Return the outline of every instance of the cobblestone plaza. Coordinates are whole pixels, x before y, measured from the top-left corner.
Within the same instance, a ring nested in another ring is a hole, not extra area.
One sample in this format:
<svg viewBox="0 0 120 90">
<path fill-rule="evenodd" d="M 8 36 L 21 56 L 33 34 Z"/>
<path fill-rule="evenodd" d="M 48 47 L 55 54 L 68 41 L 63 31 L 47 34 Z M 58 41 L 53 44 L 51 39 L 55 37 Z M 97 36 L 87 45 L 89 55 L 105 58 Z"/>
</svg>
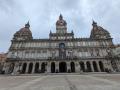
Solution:
<svg viewBox="0 0 120 90">
<path fill-rule="evenodd" d="M 65 75 L 46 75 L 26 76 L 28 75 L 24 76 L 0 76 L 0 90 L 120 90 L 120 74 L 91 74 L 89 73 L 88 75 L 86 74 L 75 75 L 71 74 L 67 75 L 63 74 Z"/>
</svg>

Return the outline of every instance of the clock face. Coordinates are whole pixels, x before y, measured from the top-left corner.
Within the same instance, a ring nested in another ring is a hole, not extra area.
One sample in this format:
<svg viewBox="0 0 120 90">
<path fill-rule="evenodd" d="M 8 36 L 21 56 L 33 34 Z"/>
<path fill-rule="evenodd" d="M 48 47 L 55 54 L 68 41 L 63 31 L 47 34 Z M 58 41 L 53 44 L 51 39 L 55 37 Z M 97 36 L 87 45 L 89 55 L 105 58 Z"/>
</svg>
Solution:
<svg viewBox="0 0 120 90">
<path fill-rule="evenodd" d="M 63 22 L 60 22 L 60 25 L 63 25 Z"/>
</svg>

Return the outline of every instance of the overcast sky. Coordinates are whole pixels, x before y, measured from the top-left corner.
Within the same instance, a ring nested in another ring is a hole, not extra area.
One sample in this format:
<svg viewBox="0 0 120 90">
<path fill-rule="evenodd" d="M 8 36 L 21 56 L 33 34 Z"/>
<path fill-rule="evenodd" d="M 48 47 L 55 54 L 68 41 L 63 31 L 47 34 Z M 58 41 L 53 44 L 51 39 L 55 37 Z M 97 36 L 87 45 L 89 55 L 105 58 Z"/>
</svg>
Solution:
<svg viewBox="0 0 120 90">
<path fill-rule="evenodd" d="M 61 13 L 66 21 L 67 21 L 68 27 L 68 32 L 74 31 L 75 37 L 89 37 L 90 33 L 90 32 L 92 28 L 91 23 L 92 25 L 92 19 L 96 21 L 98 24 L 99 25 L 106 29 L 110 32 L 114 42 L 116 44 L 120 43 L 120 0 L 0 0 L 0 52 L 7 52 L 10 46 L 11 42 L 10 40 L 13 38 L 13 34 L 21 28 L 25 26 L 24 25 L 29 19 L 31 27 L 32 28 L 30 28 L 32 32 L 34 38 L 48 38 L 48 37 L 50 30 L 53 32 L 55 32 L 55 25 L 56 21 Z"/>
</svg>

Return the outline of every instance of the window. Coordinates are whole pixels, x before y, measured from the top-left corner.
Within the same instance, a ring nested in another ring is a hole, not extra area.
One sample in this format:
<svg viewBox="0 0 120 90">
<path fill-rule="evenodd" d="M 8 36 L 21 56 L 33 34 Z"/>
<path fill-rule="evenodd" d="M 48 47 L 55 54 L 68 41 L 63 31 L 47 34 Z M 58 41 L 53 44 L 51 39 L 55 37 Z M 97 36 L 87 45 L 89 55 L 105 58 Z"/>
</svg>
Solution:
<svg viewBox="0 0 120 90">
<path fill-rule="evenodd" d="M 60 43 L 59 46 L 61 48 L 65 48 L 65 44 L 64 43 Z"/>
<path fill-rule="evenodd" d="M 47 53 L 47 50 L 43 50 L 43 53 Z"/>
</svg>

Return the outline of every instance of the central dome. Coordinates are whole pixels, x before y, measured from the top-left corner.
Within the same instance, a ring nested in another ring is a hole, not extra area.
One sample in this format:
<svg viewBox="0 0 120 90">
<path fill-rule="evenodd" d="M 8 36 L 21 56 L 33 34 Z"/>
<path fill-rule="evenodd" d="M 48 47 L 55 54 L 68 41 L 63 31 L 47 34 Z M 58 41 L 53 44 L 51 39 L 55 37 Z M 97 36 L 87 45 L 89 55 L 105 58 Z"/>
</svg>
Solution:
<svg viewBox="0 0 120 90">
<path fill-rule="evenodd" d="M 63 20 L 63 17 L 60 13 L 59 20 L 57 20 L 56 25 L 59 26 L 66 26 L 67 24 L 65 20 Z"/>
</svg>

